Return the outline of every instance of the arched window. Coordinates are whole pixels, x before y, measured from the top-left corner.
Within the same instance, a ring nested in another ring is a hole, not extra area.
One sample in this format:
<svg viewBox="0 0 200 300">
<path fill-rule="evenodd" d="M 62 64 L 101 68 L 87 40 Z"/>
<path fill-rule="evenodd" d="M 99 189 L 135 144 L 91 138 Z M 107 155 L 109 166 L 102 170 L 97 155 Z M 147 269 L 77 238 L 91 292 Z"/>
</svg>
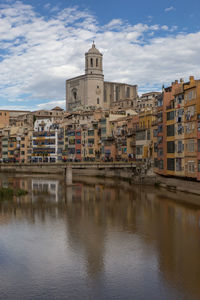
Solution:
<svg viewBox="0 0 200 300">
<path fill-rule="evenodd" d="M 77 96 L 77 89 L 75 88 L 72 89 L 73 100 L 75 100 L 76 102 Z"/>
<path fill-rule="evenodd" d="M 93 58 L 91 58 L 90 63 L 91 63 L 91 67 L 93 67 Z"/>
<path fill-rule="evenodd" d="M 98 67 L 98 57 L 96 60 L 96 67 Z"/>
</svg>

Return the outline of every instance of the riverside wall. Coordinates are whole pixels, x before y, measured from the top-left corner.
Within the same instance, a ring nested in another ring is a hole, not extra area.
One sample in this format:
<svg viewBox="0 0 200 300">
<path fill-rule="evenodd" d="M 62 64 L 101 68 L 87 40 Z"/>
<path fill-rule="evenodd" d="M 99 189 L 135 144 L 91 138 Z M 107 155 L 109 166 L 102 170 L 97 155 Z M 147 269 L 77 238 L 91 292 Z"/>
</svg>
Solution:
<svg viewBox="0 0 200 300">
<path fill-rule="evenodd" d="M 161 176 L 154 173 L 152 168 L 147 170 L 144 166 L 140 166 L 140 173 L 136 172 L 136 167 L 132 168 L 124 166 L 119 167 L 116 165 L 89 165 L 81 165 L 72 166 L 72 170 L 73 176 L 80 177 L 88 176 L 89 177 L 109 178 L 112 179 L 116 178 L 124 180 L 134 184 L 155 185 L 160 188 L 164 188 L 176 192 L 182 192 L 200 195 L 200 182 L 191 181 L 182 179 Z M 64 175 L 64 171 L 67 165 L 59 165 L 54 164 L 50 165 L 36 165 L 0 165 L 0 173 L 10 173 L 33 174 L 59 174 Z"/>
</svg>

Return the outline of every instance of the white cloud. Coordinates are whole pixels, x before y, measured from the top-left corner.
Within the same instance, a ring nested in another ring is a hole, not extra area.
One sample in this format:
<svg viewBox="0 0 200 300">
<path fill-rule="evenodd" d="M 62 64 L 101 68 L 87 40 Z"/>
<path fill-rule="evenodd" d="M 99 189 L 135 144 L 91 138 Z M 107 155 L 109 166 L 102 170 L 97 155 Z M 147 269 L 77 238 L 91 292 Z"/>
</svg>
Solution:
<svg viewBox="0 0 200 300">
<path fill-rule="evenodd" d="M 51 109 L 57 106 L 61 107 L 61 108 L 65 109 L 66 105 L 66 104 L 65 100 L 57 100 L 55 101 L 51 101 L 46 103 L 42 103 L 37 105 L 37 110 L 46 109 Z"/>
<path fill-rule="evenodd" d="M 166 25 L 164 25 L 160 28 L 167 31 L 168 29 L 169 31 L 169 27 Z"/>
<path fill-rule="evenodd" d="M 0 6 L 0 89 L 1 108 L 5 104 L 5 100 L 22 104 L 33 109 L 58 105 L 64 107 L 65 91 L 65 79 L 84 74 L 84 54 L 91 46 L 92 41 L 95 40 L 96 45 L 104 55 L 104 70 L 105 80 L 126 82 L 139 85 L 139 90 L 146 91 L 161 87 L 163 83 L 169 83 L 180 77 L 187 77 L 192 74 L 199 77 L 199 69 L 200 59 L 199 55 L 200 43 L 200 32 L 189 34 L 176 33 L 178 28 L 176 26 L 170 27 L 166 25 L 150 24 L 130 24 L 120 19 L 114 19 L 101 27 L 94 16 L 86 10 L 82 11 L 76 7 L 67 8 L 63 10 L 52 13 L 48 19 L 36 14 L 33 7 L 19 2 Z"/>
<path fill-rule="evenodd" d="M 123 23 L 124 22 L 120 19 L 114 19 L 108 23 L 105 27 L 106 28 L 110 29 L 119 28 L 119 25 L 120 27 Z"/>
<path fill-rule="evenodd" d="M 165 12 L 169 12 L 174 10 L 176 9 L 172 6 L 171 6 L 167 8 L 165 8 Z"/>
</svg>

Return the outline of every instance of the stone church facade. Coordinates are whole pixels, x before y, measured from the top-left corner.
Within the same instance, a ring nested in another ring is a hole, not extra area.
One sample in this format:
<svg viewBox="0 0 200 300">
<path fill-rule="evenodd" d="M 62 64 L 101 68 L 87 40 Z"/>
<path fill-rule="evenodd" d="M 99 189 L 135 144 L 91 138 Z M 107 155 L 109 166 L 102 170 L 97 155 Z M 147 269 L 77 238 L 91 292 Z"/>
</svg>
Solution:
<svg viewBox="0 0 200 300">
<path fill-rule="evenodd" d="M 78 76 L 70 79 L 66 80 L 66 111 L 72 111 L 76 109 L 88 107 L 104 108 L 108 109 L 112 107 L 135 107 L 136 100 L 137 96 L 137 85 L 131 85 L 123 83 L 119 83 L 111 82 L 104 81 L 103 68 L 103 56 L 95 46 L 94 42 L 92 47 L 85 55 L 85 75 Z"/>
</svg>

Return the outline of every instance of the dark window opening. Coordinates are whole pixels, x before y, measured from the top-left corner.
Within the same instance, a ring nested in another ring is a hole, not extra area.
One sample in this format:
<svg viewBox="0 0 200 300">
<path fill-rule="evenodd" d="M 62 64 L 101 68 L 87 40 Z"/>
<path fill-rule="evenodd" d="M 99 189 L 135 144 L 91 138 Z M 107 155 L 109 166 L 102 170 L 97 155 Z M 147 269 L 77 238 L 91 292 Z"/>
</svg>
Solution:
<svg viewBox="0 0 200 300">
<path fill-rule="evenodd" d="M 170 141 L 168 142 L 167 143 L 167 153 L 174 153 L 175 151 L 175 145 L 174 141 Z"/>
<path fill-rule="evenodd" d="M 169 170 L 174 171 L 175 169 L 175 162 L 174 158 L 167 158 L 167 170 Z"/>
<path fill-rule="evenodd" d="M 174 136 L 174 125 L 168 125 L 167 128 L 167 136 Z"/>
</svg>

